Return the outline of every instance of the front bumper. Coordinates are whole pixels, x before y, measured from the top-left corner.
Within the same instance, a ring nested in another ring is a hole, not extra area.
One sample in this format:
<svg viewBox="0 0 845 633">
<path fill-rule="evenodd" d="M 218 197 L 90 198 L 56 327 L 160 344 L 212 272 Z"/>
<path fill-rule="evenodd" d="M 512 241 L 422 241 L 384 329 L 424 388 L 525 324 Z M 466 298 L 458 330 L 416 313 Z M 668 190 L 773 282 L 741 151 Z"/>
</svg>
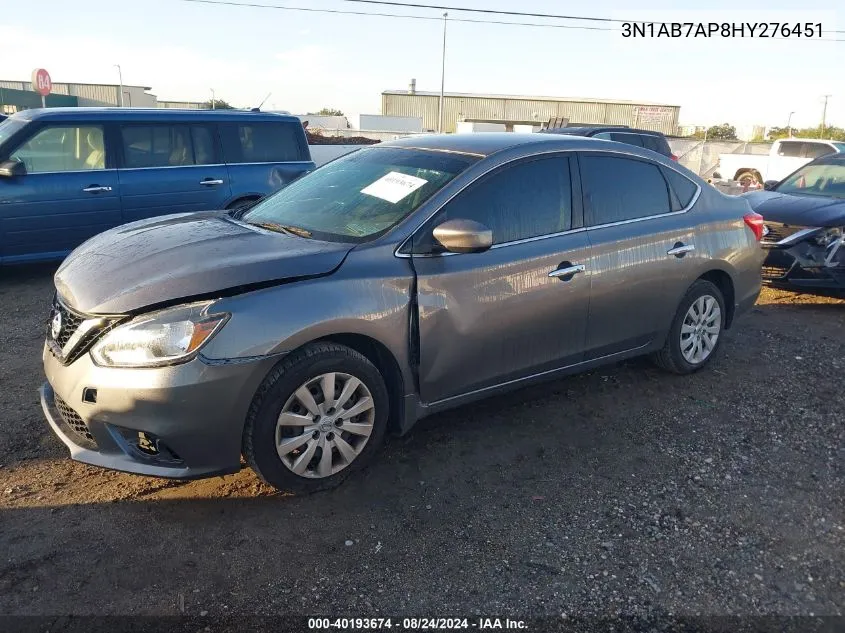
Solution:
<svg viewBox="0 0 845 633">
<path fill-rule="evenodd" d="M 775 287 L 804 290 L 810 292 L 824 290 L 845 291 L 845 257 L 826 262 L 821 256 L 813 257 L 812 247 L 805 244 L 797 244 L 790 248 L 782 248 L 770 247 L 762 268 L 762 279 L 765 284 Z"/>
<path fill-rule="evenodd" d="M 42 354 L 47 381 L 40 389 L 42 409 L 53 431 L 68 448 L 74 460 L 106 468 L 144 475 L 181 479 L 193 479 L 234 472 L 240 470 L 241 440 L 245 418 L 254 393 L 279 357 L 265 357 L 234 362 L 207 361 L 201 357 L 180 365 L 143 369 L 107 368 L 95 366 L 88 353 L 64 367 L 45 346 Z"/>
</svg>

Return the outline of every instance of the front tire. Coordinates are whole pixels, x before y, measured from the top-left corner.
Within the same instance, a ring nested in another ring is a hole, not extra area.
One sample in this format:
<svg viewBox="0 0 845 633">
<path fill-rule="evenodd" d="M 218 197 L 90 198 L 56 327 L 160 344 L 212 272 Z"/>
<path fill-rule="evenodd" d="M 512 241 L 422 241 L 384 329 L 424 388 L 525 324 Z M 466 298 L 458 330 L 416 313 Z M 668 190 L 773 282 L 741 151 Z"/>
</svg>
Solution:
<svg viewBox="0 0 845 633">
<path fill-rule="evenodd" d="M 248 464 L 263 481 L 281 490 L 299 493 L 308 493 L 336 487 L 351 474 L 371 462 L 383 441 L 388 419 L 389 397 L 383 378 L 376 367 L 362 354 L 345 346 L 332 343 L 316 343 L 293 352 L 273 369 L 259 388 L 249 410 L 243 434 L 243 452 Z"/>
<path fill-rule="evenodd" d="M 688 290 L 681 302 L 671 325 L 664 347 L 653 356 L 655 363 L 665 370 L 678 374 L 690 374 L 703 368 L 715 355 L 722 341 L 726 314 L 723 295 L 717 286 L 710 281 L 699 279 Z"/>
</svg>

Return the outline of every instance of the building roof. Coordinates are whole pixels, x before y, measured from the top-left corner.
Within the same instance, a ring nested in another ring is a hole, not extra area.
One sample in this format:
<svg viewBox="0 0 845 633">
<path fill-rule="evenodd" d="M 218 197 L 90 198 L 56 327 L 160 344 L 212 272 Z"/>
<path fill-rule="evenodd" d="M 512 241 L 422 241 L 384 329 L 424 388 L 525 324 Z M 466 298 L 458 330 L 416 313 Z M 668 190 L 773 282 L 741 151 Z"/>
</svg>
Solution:
<svg viewBox="0 0 845 633">
<path fill-rule="evenodd" d="M 214 118 L 220 120 L 240 120 L 244 117 L 258 118 L 277 120 L 281 119 L 299 124 L 299 120 L 292 116 L 266 112 L 256 112 L 248 110 L 229 110 L 158 108 L 84 107 L 60 107 L 54 108 L 24 110 L 14 115 L 17 118 L 32 120 L 65 119 L 81 121 L 106 120 L 133 120 L 142 121 L 154 119 L 176 119 L 195 120 L 199 118 Z"/>
<path fill-rule="evenodd" d="M 679 108 L 679 105 L 666 104 L 654 102 L 610 99 L 590 98 L 537 96 L 490 94 L 446 92 L 445 97 L 496 99 L 565 102 L 596 103 L 626 105 L 657 106 Z M 386 90 L 381 93 L 385 95 L 426 96 L 439 97 L 440 93 L 431 91 L 416 91 L 412 93 L 406 90 Z"/>
<path fill-rule="evenodd" d="M 52 85 L 60 85 L 69 86 L 73 85 L 107 87 L 118 89 L 120 88 L 120 84 L 113 84 L 109 83 L 105 84 L 99 83 L 71 82 L 59 81 L 52 81 Z M 153 87 L 128 84 L 123 84 L 123 88 L 137 88 L 148 92 Z M 31 85 L 31 80 L 0 80 L 0 83 L 19 83 L 27 85 Z"/>
</svg>

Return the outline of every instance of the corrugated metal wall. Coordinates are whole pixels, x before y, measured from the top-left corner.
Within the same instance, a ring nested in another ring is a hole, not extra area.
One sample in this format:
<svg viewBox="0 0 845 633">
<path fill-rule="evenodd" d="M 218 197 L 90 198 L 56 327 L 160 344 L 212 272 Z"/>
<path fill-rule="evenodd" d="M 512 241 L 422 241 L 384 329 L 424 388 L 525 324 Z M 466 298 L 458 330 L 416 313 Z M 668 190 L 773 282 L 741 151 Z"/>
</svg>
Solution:
<svg viewBox="0 0 845 633">
<path fill-rule="evenodd" d="M 118 85 L 76 84 L 72 83 L 54 83 L 52 85 L 52 94 L 70 95 L 78 98 L 79 106 L 116 106 L 120 104 L 120 91 Z M 146 92 L 146 88 L 139 86 L 124 86 L 124 105 L 128 107 L 156 107 L 157 100 L 155 95 Z M 29 82 L 0 80 L 0 87 L 29 91 L 33 90 Z"/>
<path fill-rule="evenodd" d="M 528 98 L 511 98 L 476 96 L 445 96 L 444 103 L 444 132 L 455 132 L 457 121 L 466 119 L 529 121 L 546 121 L 554 117 L 564 117 L 574 122 L 583 123 L 625 125 L 672 134 L 676 132 L 679 110 L 679 106 L 657 106 L 657 114 L 653 111 L 655 106 L 608 102 L 592 102 L 572 100 L 539 100 Z M 437 130 L 438 123 L 439 95 L 426 94 L 402 94 L 382 93 L 382 114 L 393 116 L 415 116 L 423 118 L 424 130 Z"/>
</svg>

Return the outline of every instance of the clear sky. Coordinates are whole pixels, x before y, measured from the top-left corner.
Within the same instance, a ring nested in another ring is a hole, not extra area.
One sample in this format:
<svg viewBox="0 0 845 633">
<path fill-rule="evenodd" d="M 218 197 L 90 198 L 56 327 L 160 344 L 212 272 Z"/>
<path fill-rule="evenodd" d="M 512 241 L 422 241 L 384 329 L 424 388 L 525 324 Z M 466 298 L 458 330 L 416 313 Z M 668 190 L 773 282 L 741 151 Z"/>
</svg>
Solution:
<svg viewBox="0 0 845 633">
<path fill-rule="evenodd" d="M 122 66 L 124 83 L 149 86 L 163 100 L 208 100 L 211 92 L 237 106 L 254 106 L 272 91 L 265 108 L 304 112 L 335 106 L 349 115 L 380 112 L 382 89 L 405 89 L 413 77 L 419 90 L 440 90 L 442 22 L 186 3 L 180 0 L 0 0 L 0 79 L 28 79 L 33 68 L 45 67 L 56 82 L 117 83 L 116 63 Z M 681 124 L 718 123 L 784 125 L 791 110 L 795 127 L 820 124 L 823 95 L 830 94 L 827 123 L 845 126 L 845 42 L 759 39 L 624 39 L 620 32 L 449 22 L 446 67 L 446 91 L 642 100 L 681 106 Z M 429 4 L 662 21 L 823 23 L 824 38 L 845 40 L 845 3 L 841 0 L 669 1 L 627 2 L 623 0 L 427 0 Z M 256 3 L 295 7 L 401 13 L 439 18 L 441 11 L 370 6 L 334 0 L 251 0 Z M 450 17 L 545 22 L 552 20 L 472 15 L 451 11 Z M 554 21 L 558 24 L 621 28 L 618 24 Z"/>
</svg>

